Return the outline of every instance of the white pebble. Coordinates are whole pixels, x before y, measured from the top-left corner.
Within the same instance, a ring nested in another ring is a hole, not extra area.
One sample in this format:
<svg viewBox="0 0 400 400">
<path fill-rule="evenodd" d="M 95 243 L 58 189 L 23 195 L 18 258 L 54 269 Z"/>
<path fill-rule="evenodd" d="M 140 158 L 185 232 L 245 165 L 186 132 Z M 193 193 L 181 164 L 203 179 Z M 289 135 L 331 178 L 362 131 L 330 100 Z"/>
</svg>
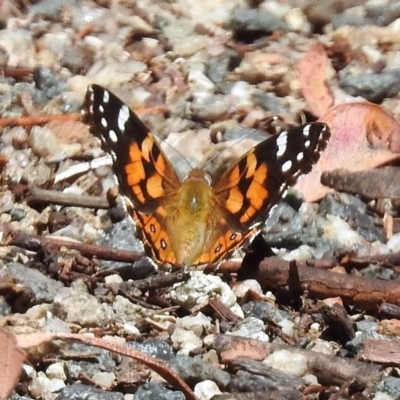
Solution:
<svg viewBox="0 0 400 400">
<path fill-rule="evenodd" d="M 294 337 L 294 324 L 292 321 L 285 319 L 284 319 L 279 322 L 278 323 L 279 326 L 281 326 L 282 330 L 283 333 L 291 337 Z"/>
<path fill-rule="evenodd" d="M 210 380 L 206 380 L 206 381 L 199 382 L 199 383 L 195 385 L 194 391 L 195 395 L 200 399 L 198 400 L 208 400 L 212 399 L 215 395 L 218 395 L 222 393 L 216 384 L 216 383 Z"/>
<path fill-rule="evenodd" d="M 387 245 L 392 252 L 396 252 L 400 251 L 400 233 L 396 233 L 388 240 Z"/>
<path fill-rule="evenodd" d="M 114 274 L 112 275 L 106 276 L 104 279 L 106 284 L 121 283 L 123 282 L 123 280 L 120 275 L 116 274 Z"/>
<path fill-rule="evenodd" d="M 296 376 L 300 377 L 304 376 L 307 372 L 307 357 L 301 354 L 296 353 L 286 350 L 278 350 L 264 359 L 262 362 L 272 367 Z"/>
<path fill-rule="evenodd" d="M 394 398 L 386 393 L 384 392 L 376 392 L 375 396 L 374 396 L 373 400 L 394 400 Z"/>
<path fill-rule="evenodd" d="M 180 327 L 176 327 L 176 328 L 171 336 L 171 340 L 175 349 L 178 349 L 178 354 L 185 355 L 189 355 L 193 351 L 202 347 L 202 342 L 192 331 L 188 331 Z"/>
<path fill-rule="evenodd" d="M 197 70 L 193 70 L 189 72 L 188 77 L 188 82 L 191 87 L 212 93 L 214 91 L 215 85 L 202 71 Z"/>
<path fill-rule="evenodd" d="M 246 279 L 248 280 L 234 282 L 231 286 L 232 289 L 234 294 L 239 298 L 243 298 L 247 293 L 250 290 L 262 296 L 263 294 L 261 286 L 256 280 L 252 279 Z"/>
<path fill-rule="evenodd" d="M 228 307 L 232 307 L 236 302 L 236 297 L 228 285 L 222 281 L 220 277 L 211 275 L 206 275 L 201 271 L 191 271 L 191 277 L 188 281 L 174 285 L 173 289 L 171 290 L 170 295 L 172 302 L 181 306 L 185 309 L 189 310 L 194 307 L 207 303 L 210 298 L 217 296 L 222 303 Z"/>
<path fill-rule="evenodd" d="M 339 217 L 327 213 L 326 218 L 329 222 L 324 228 L 322 238 L 327 239 L 334 240 L 346 247 L 351 247 L 357 245 L 361 245 L 365 244 L 365 239 L 357 233 L 351 229 L 348 223 L 343 220 Z"/>
<path fill-rule="evenodd" d="M 269 337 L 264 331 L 265 326 L 263 321 L 257 318 L 253 317 L 248 317 L 242 321 L 232 330 L 231 334 L 233 335 L 242 336 L 248 338 L 269 342 Z"/>
<path fill-rule="evenodd" d="M 47 369 L 46 370 L 46 374 L 49 379 L 59 379 L 63 381 L 65 381 L 67 378 L 65 374 L 65 363 L 63 362 L 56 362 L 56 363 L 49 365 Z"/>
<path fill-rule="evenodd" d="M 183 317 L 184 318 L 177 318 L 176 323 L 177 326 L 193 332 L 199 337 L 211 327 L 211 319 L 200 312 L 195 315 Z"/>
<path fill-rule="evenodd" d="M 115 381 L 116 377 L 114 373 L 104 372 L 98 372 L 92 376 L 92 380 L 97 384 L 103 387 L 107 388 L 111 388 L 113 385 Z"/>
</svg>

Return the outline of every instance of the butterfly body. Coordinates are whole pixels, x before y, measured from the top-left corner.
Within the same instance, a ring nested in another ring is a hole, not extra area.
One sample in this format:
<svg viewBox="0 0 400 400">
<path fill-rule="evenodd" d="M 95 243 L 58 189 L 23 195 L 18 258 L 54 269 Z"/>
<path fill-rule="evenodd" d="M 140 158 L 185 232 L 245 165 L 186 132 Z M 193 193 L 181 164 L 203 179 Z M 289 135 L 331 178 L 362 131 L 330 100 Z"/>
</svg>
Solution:
<svg viewBox="0 0 400 400">
<path fill-rule="evenodd" d="M 117 176 L 121 192 L 126 198 L 129 212 L 136 224 L 147 254 L 160 264 L 167 263 L 177 267 L 196 266 L 206 264 L 215 264 L 230 254 L 259 231 L 259 227 L 282 196 L 296 181 L 300 175 L 309 172 L 328 142 L 329 128 L 323 123 L 306 124 L 281 133 L 262 142 L 249 151 L 222 174 L 215 184 L 211 186 L 211 179 L 199 168 L 192 169 L 182 183 L 154 137 L 146 126 L 125 104 L 109 91 L 97 85 L 92 85 L 88 87 L 83 109 L 83 120 L 89 124 L 91 132 L 100 138 L 103 149 L 112 155 L 114 172 Z"/>
<path fill-rule="evenodd" d="M 182 184 L 174 199 L 165 203 L 165 211 L 168 217 L 165 221 L 165 228 L 167 235 L 170 239 L 170 245 L 177 265 L 194 265 L 202 253 L 204 248 L 210 247 L 215 241 L 216 234 L 214 228 L 218 222 L 216 218 L 211 189 L 203 171 L 195 169 L 189 175 Z"/>
</svg>

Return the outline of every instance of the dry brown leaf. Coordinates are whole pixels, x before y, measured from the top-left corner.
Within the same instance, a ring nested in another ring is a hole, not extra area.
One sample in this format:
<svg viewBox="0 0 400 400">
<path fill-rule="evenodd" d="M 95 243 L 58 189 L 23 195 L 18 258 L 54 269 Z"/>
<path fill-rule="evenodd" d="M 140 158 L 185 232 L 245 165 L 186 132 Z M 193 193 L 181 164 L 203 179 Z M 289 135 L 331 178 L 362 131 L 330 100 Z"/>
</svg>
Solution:
<svg viewBox="0 0 400 400">
<path fill-rule="evenodd" d="M 0 328 L 0 400 L 7 400 L 18 381 L 20 375 L 25 357 L 24 352 L 19 349 L 16 344 L 16 340 L 14 335 Z"/>
<path fill-rule="evenodd" d="M 297 65 L 297 70 L 303 95 L 311 112 L 318 117 L 325 115 L 329 109 L 334 103 L 334 98 L 330 88 L 326 81 L 326 75 L 330 62 L 324 47 L 321 43 L 316 43 L 310 47 L 310 48 Z"/>
<path fill-rule="evenodd" d="M 319 199 L 331 190 L 320 183 L 321 172 L 342 168 L 351 171 L 360 171 L 370 169 L 382 165 L 400 157 L 400 125 L 396 120 L 379 106 L 368 102 L 341 103 L 331 108 L 328 112 L 320 121 L 328 124 L 331 130 L 331 138 L 319 161 L 311 173 L 300 178 L 295 188 L 304 194 L 306 200 L 311 202 Z"/>
</svg>

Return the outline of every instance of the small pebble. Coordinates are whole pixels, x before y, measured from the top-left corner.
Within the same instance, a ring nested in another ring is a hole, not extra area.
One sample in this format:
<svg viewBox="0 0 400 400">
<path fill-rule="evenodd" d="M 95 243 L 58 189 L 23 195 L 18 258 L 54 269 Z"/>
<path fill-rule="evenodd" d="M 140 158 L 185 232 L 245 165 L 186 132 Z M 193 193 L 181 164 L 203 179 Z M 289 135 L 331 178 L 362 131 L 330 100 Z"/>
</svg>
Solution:
<svg viewBox="0 0 400 400">
<path fill-rule="evenodd" d="M 300 377 L 304 376 L 307 372 L 307 357 L 303 355 L 297 353 L 293 353 L 288 350 L 278 350 L 273 353 L 265 358 L 262 362 L 272 367 L 296 376 Z"/>
<path fill-rule="evenodd" d="M 203 381 L 199 383 L 195 386 L 194 391 L 195 395 L 200 399 L 198 400 L 211 400 L 213 397 L 222 393 L 218 387 L 215 382 L 208 380 L 207 381 Z"/>
</svg>

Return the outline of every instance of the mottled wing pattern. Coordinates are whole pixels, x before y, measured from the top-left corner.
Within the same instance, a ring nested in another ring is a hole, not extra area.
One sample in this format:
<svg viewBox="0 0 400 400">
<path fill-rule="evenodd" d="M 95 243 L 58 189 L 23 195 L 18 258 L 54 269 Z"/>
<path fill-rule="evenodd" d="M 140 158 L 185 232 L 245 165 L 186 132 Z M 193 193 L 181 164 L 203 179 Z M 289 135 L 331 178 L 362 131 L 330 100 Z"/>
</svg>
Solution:
<svg viewBox="0 0 400 400">
<path fill-rule="evenodd" d="M 258 228 L 256 227 L 253 228 L 244 233 L 234 232 L 229 226 L 229 225 L 222 220 L 219 229 L 221 233 L 213 246 L 205 251 L 200 258 L 196 260 L 195 265 L 203 265 L 201 264 L 215 265 L 241 246 L 246 240 L 251 238 L 258 232 Z"/>
<path fill-rule="evenodd" d="M 225 217 L 233 232 L 241 232 L 246 236 L 249 229 L 261 222 L 267 217 L 272 208 L 281 198 L 289 187 L 294 185 L 298 177 L 311 171 L 312 167 L 318 160 L 321 153 L 325 148 L 330 135 L 329 127 L 325 124 L 316 122 L 292 128 L 260 143 L 242 157 L 230 168 L 225 172 L 213 188 L 213 192 L 218 202 L 225 211 Z M 230 242 L 232 246 L 237 246 L 237 241 L 228 242 L 228 250 Z M 220 243 L 216 243 L 216 251 Z"/>
<path fill-rule="evenodd" d="M 175 193 L 179 188 L 179 180 L 171 164 L 165 156 L 156 140 L 145 124 L 115 95 L 98 85 L 89 85 L 83 106 L 83 121 L 89 125 L 91 132 L 101 140 L 102 148 L 112 156 L 114 169 L 122 193 L 130 199 L 139 211 L 152 212 L 159 206 L 159 200 Z"/>
<path fill-rule="evenodd" d="M 89 126 L 91 132 L 101 140 L 102 148 L 112 156 L 114 173 L 116 174 L 122 194 L 133 203 L 127 202 L 128 210 L 133 218 L 138 229 L 139 238 L 143 241 L 147 253 L 159 262 L 175 263 L 174 254 L 169 251 L 169 239 L 164 229 L 166 215 L 162 202 L 173 197 L 179 189 L 180 182 L 171 164 L 165 156 L 156 140 L 145 124 L 118 98 L 110 92 L 98 85 L 92 85 L 88 87 L 83 107 L 83 119 Z"/>
<path fill-rule="evenodd" d="M 164 208 L 161 205 L 154 213 L 148 214 L 139 212 L 135 209 L 128 206 L 129 212 L 138 228 L 138 233 L 139 239 L 143 242 L 146 254 L 159 263 L 167 263 L 173 265 L 177 264 L 175 255 L 171 250 L 171 240 L 164 228 L 165 224 L 164 220 L 166 217 Z"/>
</svg>

